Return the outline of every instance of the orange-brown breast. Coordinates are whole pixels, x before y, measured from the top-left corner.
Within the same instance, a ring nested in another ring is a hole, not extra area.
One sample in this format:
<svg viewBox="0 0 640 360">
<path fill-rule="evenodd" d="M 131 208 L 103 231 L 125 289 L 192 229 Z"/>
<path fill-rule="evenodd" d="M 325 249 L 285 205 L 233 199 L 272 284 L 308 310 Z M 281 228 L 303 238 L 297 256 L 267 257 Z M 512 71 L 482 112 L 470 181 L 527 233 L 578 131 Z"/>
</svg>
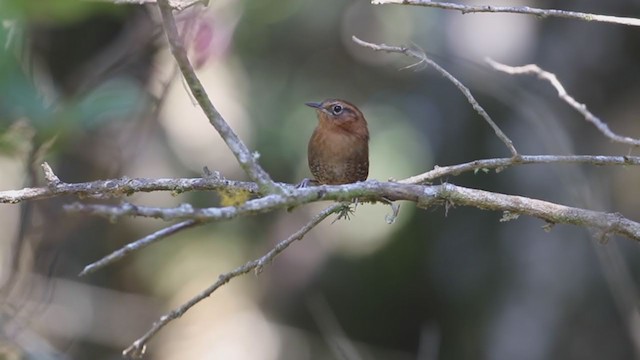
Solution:
<svg viewBox="0 0 640 360">
<path fill-rule="evenodd" d="M 364 137 L 334 126 L 324 126 L 321 122 L 315 130 L 309 142 L 308 151 L 308 161 L 310 170 L 316 181 L 322 184 L 343 184 L 366 180 L 368 175 L 369 168 L 368 149 L 368 136 Z"/>
</svg>

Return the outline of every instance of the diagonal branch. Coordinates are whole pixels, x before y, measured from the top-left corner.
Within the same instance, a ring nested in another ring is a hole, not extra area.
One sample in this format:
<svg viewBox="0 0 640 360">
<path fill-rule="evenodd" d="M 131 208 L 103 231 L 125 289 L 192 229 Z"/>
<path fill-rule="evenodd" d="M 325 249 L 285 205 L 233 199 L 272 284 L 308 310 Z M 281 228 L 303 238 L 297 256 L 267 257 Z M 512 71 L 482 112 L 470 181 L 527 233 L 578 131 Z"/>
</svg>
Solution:
<svg viewBox="0 0 640 360">
<path fill-rule="evenodd" d="M 485 5 L 466 5 L 454 3 L 432 1 L 430 0 L 372 0 L 371 3 L 375 5 L 382 4 L 390 4 L 413 5 L 435 8 L 450 10 L 457 10 L 464 14 L 469 13 L 508 13 L 534 15 L 541 18 L 552 17 L 557 17 L 587 21 L 591 21 L 609 23 L 632 26 L 640 26 L 640 19 L 636 18 L 604 15 L 571 11 L 550 9 L 543 9 L 524 6 L 516 7 Z"/>
<path fill-rule="evenodd" d="M 344 205 L 340 204 L 334 204 L 318 214 L 299 230 L 286 239 L 280 242 L 266 254 L 259 258 L 248 262 L 227 273 L 221 274 L 216 282 L 188 301 L 170 312 L 164 315 L 157 321 L 153 325 L 143 336 L 136 340 L 133 344 L 123 351 L 123 357 L 139 358 L 144 355 L 146 348 L 146 343 L 160 330 L 170 322 L 180 317 L 199 302 L 210 296 L 218 289 L 234 278 L 252 271 L 260 272 L 264 266 L 268 264 L 277 256 L 294 242 L 302 239 L 307 233 L 330 215 L 341 210 Z"/>
<path fill-rule="evenodd" d="M 591 123 L 603 134 L 612 141 L 634 146 L 640 146 L 640 140 L 616 134 L 609 129 L 608 125 L 589 111 L 584 103 L 580 103 L 567 93 L 564 87 L 553 73 L 544 70 L 534 64 L 530 64 L 522 66 L 514 67 L 503 64 L 487 58 L 487 63 L 496 70 L 513 75 L 530 74 L 537 75 L 538 78 L 548 81 L 558 92 L 558 96 L 578 112 L 583 115 L 586 120 Z"/>
<path fill-rule="evenodd" d="M 196 5 L 196 4 L 200 4 L 204 6 L 208 6 L 210 0 L 169 0 L 169 3 L 172 8 L 177 11 L 181 11 Z M 130 5 L 132 4 L 137 5 L 153 4 L 157 3 L 157 0 L 90 0 L 95 1 L 107 2 L 112 3 L 117 5 L 121 4 Z"/>
<path fill-rule="evenodd" d="M 468 88 L 447 71 L 432 60 L 426 56 L 424 52 L 402 46 L 391 46 L 383 44 L 377 44 L 366 42 L 352 35 L 352 40 L 356 43 L 364 47 L 369 48 L 375 51 L 382 51 L 392 53 L 399 53 L 416 59 L 429 65 L 450 81 L 461 91 L 473 108 L 492 128 L 498 137 L 507 147 L 513 157 L 518 157 L 519 155 L 512 142 L 502 131 L 475 99 Z"/>
<path fill-rule="evenodd" d="M 163 24 L 172 53 L 178 64 L 186 82 L 192 94 L 213 126 L 221 136 L 236 158 L 242 168 L 247 174 L 259 187 L 262 193 L 270 193 L 281 192 L 282 190 L 278 185 L 273 182 L 269 175 L 257 162 L 258 154 L 252 154 L 246 146 L 239 138 L 214 106 L 197 76 L 189 60 L 183 44 L 178 32 L 172 12 L 172 7 L 167 0 L 157 0 L 162 16 Z"/>
<path fill-rule="evenodd" d="M 134 251 L 140 250 L 148 246 L 157 241 L 181 231 L 202 224 L 193 220 L 186 220 L 179 223 L 171 225 L 144 237 L 117 250 L 97 261 L 88 265 L 80 272 L 79 276 L 85 276 L 105 267 L 112 263 L 117 261 Z"/>
</svg>

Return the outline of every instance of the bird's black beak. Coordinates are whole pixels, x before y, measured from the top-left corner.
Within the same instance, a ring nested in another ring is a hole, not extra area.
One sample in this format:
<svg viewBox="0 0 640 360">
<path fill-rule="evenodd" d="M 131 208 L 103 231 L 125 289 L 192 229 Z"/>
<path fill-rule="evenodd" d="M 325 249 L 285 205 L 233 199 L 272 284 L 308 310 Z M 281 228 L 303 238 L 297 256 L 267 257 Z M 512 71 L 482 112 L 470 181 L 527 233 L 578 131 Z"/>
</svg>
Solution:
<svg viewBox="0 0 640 360">
<path fill-rule="evenodd" d="M 321 108 L 322 103 L 314 102 L 308 102 L 304 104 L 310 107 L 318 109 L 322 109 L 322 106 Z"/>
</svg>

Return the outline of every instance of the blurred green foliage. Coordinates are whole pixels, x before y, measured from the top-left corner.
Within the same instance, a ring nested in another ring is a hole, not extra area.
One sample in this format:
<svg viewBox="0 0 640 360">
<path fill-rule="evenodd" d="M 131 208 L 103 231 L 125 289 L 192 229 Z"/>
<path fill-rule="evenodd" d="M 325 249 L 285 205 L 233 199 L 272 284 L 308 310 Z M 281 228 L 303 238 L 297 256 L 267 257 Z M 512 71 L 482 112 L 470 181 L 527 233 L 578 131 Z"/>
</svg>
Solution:
<svg viewBox="0 0 640 360">
<path fill-rule="evenodd" d="M 57 23 L 74 21 L 85 18 L 93 14 L 120 10 L 106 2 L 94 1 L 70 0 L 57 0 L 53 1 L 45 0 L 2 0 L 0 3 L 0 13 L 3 19 L 8 19 L 19 20 L 38 23 L 38 22 Z"/>
<path fill-rule="evenodd" d="M 413 209 L 413 204 L 403 204 L 397 224 L 387 226 L 382 215 L 370 215 L 364 205 L 357 209 L 356 219 L 313 230 L 308 241 L 297 243 L 258 278 L 245 278 L 272 322 L 288 324 L 306 336 L 318 330 L 305 305 L 308 294 L 323 293 L 350 341 L 379 348 L 398 350 L 415 360 L 422 346 L 431 346 L 441 359 L 573 359 L 629 359 L 635 350 L 625 323 L 630 312 L 618 312 L 597 259 L 588 234 L 582 228 L 557 226 L 547 234 L 536 219 L 523 218 L 500 224 L 500 214 L 460 208 Z M 214 31 L 229 31 L 231 44 L 213 61 L 231 82 L 213 79 L 212 84 L 237 95 L 236 101 L 246 115 L 252 142 L 247 145 L 261 153 L 260 162 L 277 180 L 296 182 L 308 175 L 305 146 L 317 119 L 302 103 L 336 96 L 357 103 L 370 123 L 372 176 L 381 180 L 418 174 L 432 167 L 506 155 L 504 147 L 455 87 L 427 68 L 404 68 L 413 62 L 397 54 L 376 54 L 352 45 L 350 36 L 391 44 L 415 44 L 438 54 L 437 61 L 462 81 L 524 153 L 620 153 L 558 101 L 548 87 L 534 79 L 516 79 L 496 74 L 482 64 L 482 58 L 460 59 L 452 44 L 463 50 L 482 28 L 466 33 L 463 25 L 489 17 L 500 35 L 510 35 L 502 14 L 466 15 L 409 7 L 371 6 L 368 1 L 249 0 L 211 3 L 226 21 L 225 6 L 238 18 L 232 25 L 211 16 Z M 95 34 L 120 34 L 128 16 L 143 7 L 114 5 L 78 0 L 0 0 L 0 13 L 5 19 L 0 30 L 0 153 L 17 154 L 32 141 L 42 144 L 55 137 L 56 172 L 63 179 L 91 180 L 120 176 L 114 169 L 179 177 L 189 175 L 159 125 L 147 134 L 120 125 L 141 122 L 150 98 L 146 87 L 157 64 L 152 53 L 130 72 L 111 74 L 75 92 L 67 91 L 51 63 L 61 63 L 71 69 L 111 43 L 97 40 Z M 146 292 L 175 303 L 190 295 L 221 272 L 263 253 L 276 241 L 291 234 L 313 213 L 306 208 L 215 224 L 182 234 L 149 248 L 86 281 L 130 293 Z M 531 36 L 522 57 L 560 74 L 568 89 L 597 113 L 605 114 L 615 128 L 637 129 L 639 35 L 635 29 L 557 19 L 546 19 L 528 23 Z M 621 175 L 630 185 L 609 189 L 615 171 L 599 168 L 586 174 L 576 170 L 578 183 L 554 167 L 521 167 L 502 172 L 481 172 L 438 180 L 493 191 L 525 195 L 589 208 L 618 209 L 617 199 L 625 200 L 630 217 L 638 217 L 632 168 Z M 55 276 L 75 277 L 80 267 L 135 239 L 149 234 L 161 225 L 121 222 L 113 226 L 61 214 L 55 198 L 42 212 L 37 229 L 57 229 L 42 235 L 42 253 L 53 249 L 63 260 Z M 71 339 L 87 347 L 73 352 L 80 358 L 110 358 L 122 349 L 104 346 L 99 357 L 89 339 Z M 31 55 L 30 42 L 37 33 L 60 52 Z M 217 204 L 210 194 L 190 193 L 179 199 L 201 207 Z M 637 245 L 620 241 L 637 279 Z M 121 128 L 133 150 L 120 157 L 121 145 L 110 137 Z M 628 14 L 640 12 L 628 2 L 612 1 Z M 331 357 L 325 343 L 311 359 Z M 608 12 L 603 2 L 590 1 L 596 12 Z M 188 127 L 188 116 L 169 120 Z M 487 48 L 503 39 L 485 37 Z M 567 189 L 586 189 L 577 198 Z M 210 319 L 195 310 L 189 317 Z M 433 329 L 431 338 L 425 337 L 425 329 Z M 563 8 L 563 1 L 548 3 Z"/>
<path fill-rule="evenodd" d="M 57 135 L 59 142 L 79 131 L 86 131 L 113 121 L 122 121 L 140 114 L 145 109 L 148 98 L 144 89 L 138 83 L 126 78 L 116 78 L 108 80 L 87 92 L 65 99 L 55 88 L 49 88 L 46 97 L 38 86 L 37 76 L 29 76 L 24 72 L 28 64 L 19 64 L 13 51 L 5 51 L 0 56 L 0 106 L 0 134 L 8 131 L 15 122 L 21 120 L 34 128 L 37 143 Z M 0 151 L 11 152 L 17 143 L 11 134 L 0 137 Z M 7 28 L 2 30 L 6 44 Z"/>
</svg>

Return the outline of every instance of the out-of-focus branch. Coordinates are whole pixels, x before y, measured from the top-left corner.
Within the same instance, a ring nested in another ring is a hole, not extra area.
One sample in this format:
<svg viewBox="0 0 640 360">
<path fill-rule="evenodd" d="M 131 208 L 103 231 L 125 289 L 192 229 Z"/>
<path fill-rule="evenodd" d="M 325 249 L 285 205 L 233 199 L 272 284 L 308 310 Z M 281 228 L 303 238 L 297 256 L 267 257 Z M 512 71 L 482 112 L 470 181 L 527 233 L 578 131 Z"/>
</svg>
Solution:
<svg viewBox="0 0 640 360">
<path fill-rule="evenodd" d="M 486 58 L 487 63 L 496 70 L 509 74 L 514 75 L 531 74 L 535 75 L 539 78 L 547 81 L 556 89 L 558 96 L 578 112 L 583 115 L 586 120 L 591 123 L 603 134 L 612 141 L 633 146 L 640 146 L 640 140 L 616 134 L 609 129 L 608 125 L 589 111 L 584 103 L 580 103 L 570 96 L 557 78 L 555 74 L 544 70 L 535 64 L 531 64 L 515 67 L 506 65 L 488 58 Z"/>
<path fill-rule="evenodd" d="M 372 0 L 371 3 L 376 5 L 381 4 L 389 4 L 412 5 L 451 10 L 457 10 L 464 14 L 471 13 L 508 13 L 534 15 L 541 18 L 552 17 L 557 17 L 587 21 L 591 21 L 618 24 L 632 26 L 640 26 L 640 19 L 636 18 L 604 15 L 578 12 L 561 10 L 533 8 L 528 6 L 514 7 L 486 5 L 466 5 L 454 3 L 433 1 L 429 0 Z"/>
<path fill-rule="evenodd" d="M 325 185 L 300 189 L 291 189 L 286 195 L 274 194 L 248 201 L 239 206 L 195 208 L 188 204 L 172 208 L 138 206 L 127 203 L 115 206 L 107 205 L 96 205 L 76 203 L 65 207 L 67 211 L 104 216 L 114 219 L 123 216 L 138 216 L 156 218 L 167 220 L 193 220 L 206 222 L 226 220 L 242 216 L 255 215 L 323 200 L 348 201 L 356 198 L 363 202 L 384 202 L 402 200 L 412 201 L 422 208 L 446 204 L 468 206 L 486 210 L 506 212 L 513 215 L 527 215 L 539 218 L 551 224 L 570 224 L 594 228 L 603 234 L 614 234 L 640 241 L 640 224 L 625 218 L 619 214 L 601 212 L 565 206 L 545 201 L 519 196 L 509 195 L 462 187 L 451 184 L 434 185 L 430 186 L 368 180 L 368 181 L 351 184 L 330 186 Z"/>
<path fill-rule="evenodd" d="M 366 42 L 352 35 L 352 40 L 359 45 L 376 51 L 380 51 L 392 53 L 399 53 L 419 60 L 419 63 L 425 63 L 432 67 L 456 86 L 461 91 L 473 108 L 492 128 L 498 137 L 507 147 L 513 157 L 518 157 L 519 155 L 512 142 L 502 131 L 472 95 L 469 89 L 447 71 L 432 60 L 426 56 L 424 52 L 417 49 L 400 46 L 391 46 L 383 44 L 377 44 Z"/>
<path fill-rule="evenodd" d="M 251 153 L 244 143 L 238 137 L 213 104 L 197 76 L 189 60 L 176 26 L 172 11 L 172 7 L 167 0 L 158 0 L 157 2 L 161 12 L 165 31 L 170 47 L 172 53 L 192 94 L 213 126 L 223 139 L 236 158 L 240 165 L 252 180 L 258 184 L 261 193 L 279 193 L 283 191 L 281 187 L 274 183 L 269 175 L 257 162 L 258 157 L 257 153 Z"/>
<path fill-rule="evenodd" d="M 164 315 L 157 321 L 153 325 L 148 332 L 134 342 L 134 343 L 122 352 L 124 357 L 139 358 L 143 356 L 145 352 L 147 342 L 160 330 L 170 322 L 180 317 L 192 307 L 201 301 L 210 296 L 219 288 L 234 278 L 252 271 L 260 272 L 264 266 L 268 264 L 278 255 L 287 248 L 294 242 L 302 239 L 307 233 L 330 215 L 341 210 L 344 205 L 340 204 L 334 204 L 321 212 L 295 233 L 279 243 L 262 257 L 248 262 L 229 272 L 219 275 L 218 280 L 200 293 L 172 311 Z"/>
<path fill-rule="evenodd" d="M 112 263 L 121 259 L 130 253 L 144 248 L 159 240 L 174 234 L 178 232 L 198 225 L 199 223 L 193 220 L 187 220 L 164 228 L 127 245 L 93 263 L 88 265 L 80 272 L 79 276 L 84 276 L 92 273 Z"/>
<path fill-rule="evenodd" d="M 181 11 L 191 7 L 197 4 L 201 4 L 204 6 L 208 6 L 210 0 L 169 0 L 169 3 L 172 8 L 177 11 Z M 135 5 L 156 4 L 158 0 L 89 0 L 94 1 L 107 2 L 117 4 L 131 4 Z"/>
</svg>

